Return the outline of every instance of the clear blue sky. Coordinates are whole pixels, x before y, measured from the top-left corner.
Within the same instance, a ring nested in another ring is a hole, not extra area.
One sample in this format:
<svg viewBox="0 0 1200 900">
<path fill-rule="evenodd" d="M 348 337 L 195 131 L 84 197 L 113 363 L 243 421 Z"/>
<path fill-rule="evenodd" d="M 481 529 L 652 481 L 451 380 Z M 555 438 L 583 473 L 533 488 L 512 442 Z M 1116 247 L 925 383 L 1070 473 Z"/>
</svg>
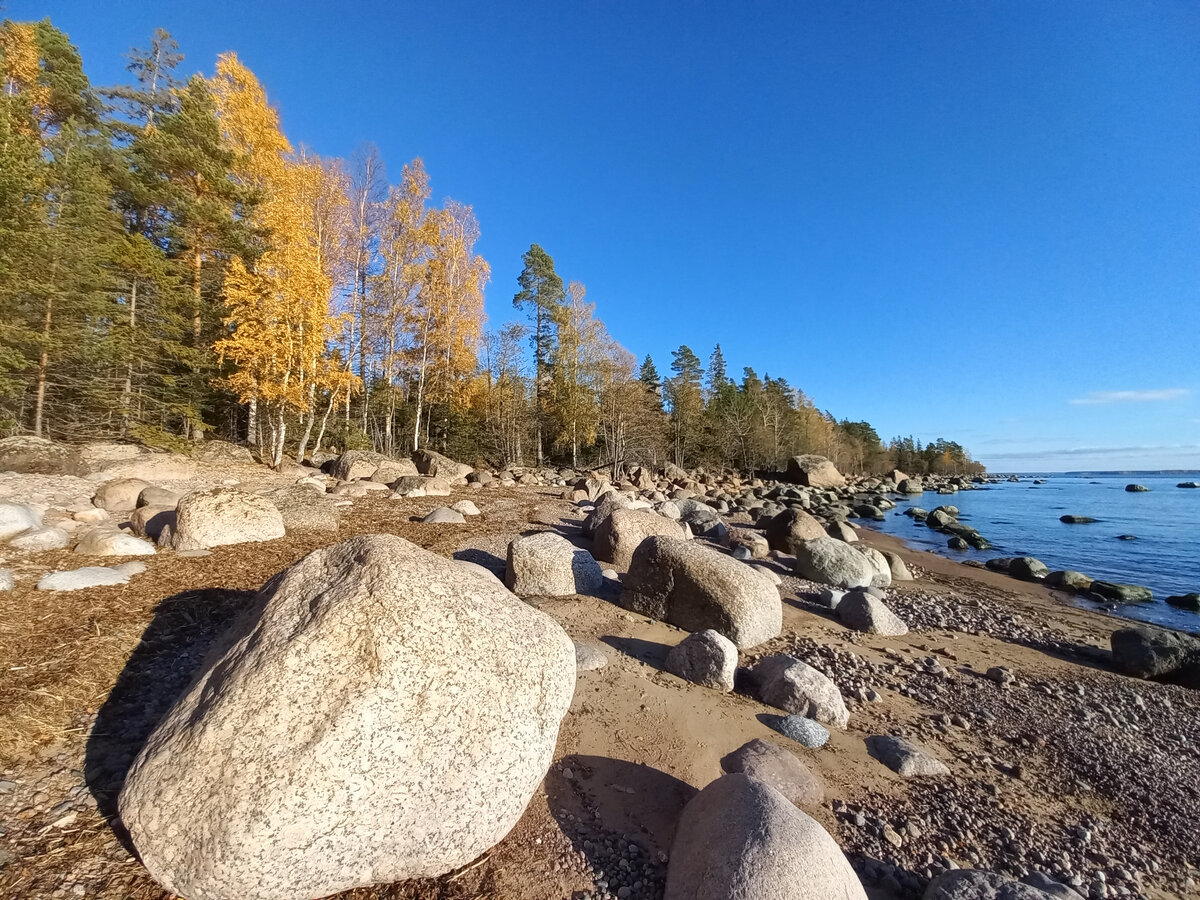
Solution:
<svg viewBox="0 0 1200 900">
<path fill-rule="evenodd" d="M 493 266 L 486 305 L 493 325 L 509 320 L 521 253 L 536 241 L 552 254 L 563 278 L 581 280 L 613 335 L 640 358 L 649 351 L 665 374 L 672 348 L 687 342 L 704 360 L 719 341 L 734 376 L 745 366 L 787 378 L 838 417 L 869 420 L 885 439 L 897 434 L 958 439 L 994 470 L 1200 467 L 1200 3 L 1059 0 L 727 3 L 607 2 L 490 3 L 122 2 L 8 0 L 6 14 L 15 20 L 51 16 L 82 51 L 88 74 L 99 84 L 124 79 L 122 54 L 163 25 L 187 53 L 184 70 L 211 72 L 216 53 L 233 49 L 263 79 L 291 140 L 328 155 L 349 155 L 362 140 L 377 143 L 393 172 L 419 154 L 431 174 L 435 195 L 473 204 L 482 228 L 480 250 Z"/>
</svg>

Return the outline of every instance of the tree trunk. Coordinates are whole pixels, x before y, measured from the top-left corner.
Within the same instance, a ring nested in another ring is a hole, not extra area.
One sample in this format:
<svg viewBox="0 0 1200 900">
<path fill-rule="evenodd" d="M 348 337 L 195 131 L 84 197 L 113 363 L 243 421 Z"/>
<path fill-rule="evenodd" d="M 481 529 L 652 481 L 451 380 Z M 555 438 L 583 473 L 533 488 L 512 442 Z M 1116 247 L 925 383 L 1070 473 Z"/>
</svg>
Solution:
<svg viewBox="0 0 1200 900">
<path fill-rule="evenodd" d="M 132 423 L 131 404 L 132 388 L 132 379 L 134 368 L 134 344 L 136 333 L 136 323 L 138 283 L 136 279 L 132 281 L 130 295 L 130 343 L 121 403 L 123 418 L 123 433 L 128 436 Z"/>
<path fill-rule="evenodd" d="M 336 392 L 331 391 L 329 403 L 321 422 L 312 453 L 314 459 L 319 454 L 327 423 L 336 401 Z"/>
<path fill-rule="evenodd" d="M 315 418 L 315 380 L 310 381 L 309 392 L 307 416 L 307 425 L 298 447 L 297 458 L 297 463 L 303 463 L 307 449 L 308 441 L 311 435 Z"/>
<path fill-rule="evenodd" d="M 44 404 L 49 360 L 48 343 L 51 329 L 52 317 L 53 299 L 52 295 L 47 297 L 42 336 L 42 350 L 39 363 L 33 432 L 35 436 L 42 436 L 43 428 Z"/>
</svg>

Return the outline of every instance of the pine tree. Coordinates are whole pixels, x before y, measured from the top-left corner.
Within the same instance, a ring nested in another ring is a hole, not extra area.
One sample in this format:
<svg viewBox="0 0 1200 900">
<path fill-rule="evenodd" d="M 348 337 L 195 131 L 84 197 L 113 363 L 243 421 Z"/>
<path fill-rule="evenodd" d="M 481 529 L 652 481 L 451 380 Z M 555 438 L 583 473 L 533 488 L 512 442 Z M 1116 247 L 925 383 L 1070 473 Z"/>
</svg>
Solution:
<svg viewBox="0 0 1200 900">
<path fill-rule="evenodd" d="M 654 398 L 661 405 L 662 382 L 651 356 L 647 354 L 640 367 L 637 378 Z"/>
<path fill-rule="evenodd" d="M 708 369 L 708 390 L 710 396 L 715 396 L 729 383 L 726 372 L 726 365 L 719 342 L 711 353 Z"/>
<path fill-rule="evenodd" d="M 699 358 L 688 346 L 683 345 L 672 353 L 672 367 L 673 377 L 667 381 L 666 391 L 670 414 L 673 451 L 676 465 L 685 466 L 692 458 L 699 442 L 702 425 L 703 405 L 702 382 L 704 371 Z"/>
<path fill-rule="evenodd" d="M 530 338 L 534 349 L 535 369 L 535 450 L 538 466 L 543 463 L 543 435 L 546 397 L 549 389 L 555 337 L 554 327 L 565 299 L 565 293 L 562 280 L 555 270 L 553 260 L 538 244 L 532 244 L 523 257 L 524 267 L 517 280 L 522 289 L 513 297 L 514 308 L 527 310 L 535 326 Z"/>
</svg>

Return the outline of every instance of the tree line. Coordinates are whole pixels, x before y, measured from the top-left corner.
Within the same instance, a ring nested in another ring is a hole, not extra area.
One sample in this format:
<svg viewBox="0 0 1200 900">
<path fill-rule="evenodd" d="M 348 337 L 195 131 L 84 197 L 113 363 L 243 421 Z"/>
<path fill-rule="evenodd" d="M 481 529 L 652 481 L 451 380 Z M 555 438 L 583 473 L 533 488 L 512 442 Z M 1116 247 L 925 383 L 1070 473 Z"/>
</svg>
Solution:
<svg viewBox="0 0 1200 900">
<path fill-rule="evenodd" d="M 667 378 L 612 340 L 579 281 L 563 282 L 549 253 L 536 243 L 525 253 L 513 304 L 526 318 L 487 330 L 483 306 L 491 267 L 475 250 L 480 228 L 470 205 L 450 199 L 436 206 L 422 159 L 405 163 L 393 182 L 377 149 L 363 145 L 349 159 L 325 158 L 289 141 L 261 83 L 233 52 L 218 56 L 212 75 L 179 75 L 183 56 L 173 38 L 161 29 L 128 57 L 129 84 L 97 88 L 87 80 L 78 52 L 49 20 L 0 25 L 0 431 L 73 440 L 114 437 L 178 450 L 207 436 L 247 442 L 271 465 L 353 448 L 396 454 L 427 446 L 461 458 L 489 463 L 625 467 L 638 463 L 774 470 L 799 451 L 822 453 L 850 472 L 900 466 L 915 473 L 977 469 L 961 446 L 944 440 L 924 448 L 899 438 L 886 447 L 868 423 L 835 420 L 785 381 L 745 369 L 740 382 L 728 377 L 719 345 L 705 366 L 687 345 L 673 352 Z"/>
</svg>

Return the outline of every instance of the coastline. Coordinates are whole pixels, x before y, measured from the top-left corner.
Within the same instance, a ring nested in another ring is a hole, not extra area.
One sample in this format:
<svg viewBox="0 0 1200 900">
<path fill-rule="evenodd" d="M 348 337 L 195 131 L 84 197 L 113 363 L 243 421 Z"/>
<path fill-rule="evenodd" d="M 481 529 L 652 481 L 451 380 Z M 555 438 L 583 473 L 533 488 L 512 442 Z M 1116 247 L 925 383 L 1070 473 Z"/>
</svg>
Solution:
<svg viewBox="0 0 1200 900">
<path fill-rule="evenodd" d="M 788 557 L 761 560 L 780 580 L 784 624 L 780 636 L 739 655 L 743 668 L 774 652 L 792 654 L 828 675 L 845 698 L 851 720 L 816 751 L 800 747 L 769 727 L 777 711 L 742 692 L 725 693 L 681 680 L 666 671 L 665 656 L 687 633 L 621 608 L 614 583 L 598 596 L 576 596 L 536 602 L 577 642 L 603 654 L 604 667 L 580 672 L 546 779 L 513 832 L 466 871 L 407 886 L 408 896 L 605 897 L 632 868 L 630 900 L 658 899 L 680 812 L 693 795 L 722 774 L 725 757 L 755 739 L 795 753 L 820 784 L 821 800 L 806 807 L 847 853 L 873 900 L 919 900 L 931 875 L 951 867 L 984 869 L 1016 876 L 1038 871 L 1073 884 L 1083 897 L 1196 898 L 1200 860 L 1200 758 L 1180 749 L 1200 746 L 1200 692 L 1111 672 L 1108 639 L 1125 620 L 1070 605 L 1045 588 L 909 547 L 895 536 L 862 528 L 863 543 L 900 553 L 918 579 L 891 585 L 887 602 L 910 625 L 907 635 L 885 636 L 849 630 L 816 600 L 820 586 L 795 576 Z M 224 546 L 206 560 L 163 555 L 154 581 L 80 592 L 77 602 L 43 603 L 36 622 L 26 611 L 38 598 L 26 581 L 0 601 L 0 630 L 12 637 L 9 688 L 38 688 L 26 718 L 11 708 L 0 720 L 27 731 L 34 712 L 54 738 L 28 734 L 28 749 L 7 748 L 4 776 L 15 788 L 0 797 L 0 823 L 18 861 L 0 870 L 0 894 L 51 895 L 62 885 L 85 884 L 88 897 L 164 900 L 166 896 L 114 841 L 104 816 L 120 769 L 101 767 L 88 743 L 104 691 L 114 684 L 108 715 L 156 708 L 159 684 L 142 668 L 153 661 L 134 652 L 164 597 L 178 605 L 173 614 L 204 624 L 174 630 L 159 655 L 179 658 L 199 632 L 214 628 L 269 576 L 332 538 L 298 533 L 270 543 Z M 376 493 L 357 499 L 338 536 L 392 532 L 443 555 L 501 564 L 510 539 L 529 530 L 556 529 L 584 545 L 581 510 L 553 489 L 455 489 L 450 497 L 390 500 Z M 866 742 L 872 735 L 901 735 L 920 745 L 950 768 L 946 777 L 907 779 L 872 758 Z M 484 514 L 461 526 L 424 526 L 417 520 L 439 505 L 472 496 Z M 81 671 L 63 672 L 55 663 L 61 642 L 94 667 L 80 692 Z M 73 804 L 70 829 L 55 828 L 65 797 Z M 136 746 L 135 733 L 116 753 L 127 762 Z M 357 898 L 394 896 L 386 889 L 357 891 Z M 215 584 L 233 591 L 223 600 L 204 592 Z M 999 683 L 989 673 L 999 666 L 1012 678 Z"/>
</svg>

